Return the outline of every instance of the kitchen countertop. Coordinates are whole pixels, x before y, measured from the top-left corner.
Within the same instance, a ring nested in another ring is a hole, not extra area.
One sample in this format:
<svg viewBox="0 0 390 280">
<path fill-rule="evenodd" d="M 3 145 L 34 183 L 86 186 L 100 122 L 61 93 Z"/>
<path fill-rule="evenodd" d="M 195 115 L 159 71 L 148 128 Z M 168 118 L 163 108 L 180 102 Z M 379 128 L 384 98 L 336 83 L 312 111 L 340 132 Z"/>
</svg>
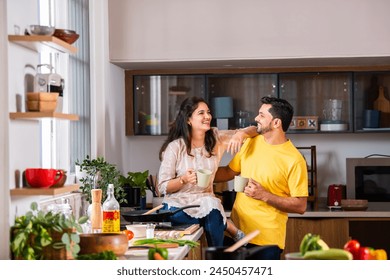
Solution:
<svg viewBox="0 0 390 280">
<path fill-rule="evenodd" d="M 185 258 L 188 253 L 191 249 L 188 245 L 184 245 L 186 246 L 180 246 L 176 248 L 168 248 L 168 254 L 169 260 L 181 260 Z M 130 249 L 125 252 L 124 258 L 130 260 L 147 260 L 148 258 L 148 249 Z M 187 240 L 198 241 L 201 237 L 203 233 L 203 228 L 201 227 L 193 233 L 189 235 L 185 235 L 180 239 Z"/>
<path fill-rule="evenodd" d="M 377 205 L 369 205 L 368 209 L 364 211 L 345 211 L 341 209 L 335 210 L 331 210 L 325 206 L 320 206 L 318 210 L 308 210 L 303 214 L 288 213 L 288 218 L 390 218 L 390 203 L 385 204 Z M 230 218 L 230 211 L 226 211 L 226 216 Z"/>
</svg>

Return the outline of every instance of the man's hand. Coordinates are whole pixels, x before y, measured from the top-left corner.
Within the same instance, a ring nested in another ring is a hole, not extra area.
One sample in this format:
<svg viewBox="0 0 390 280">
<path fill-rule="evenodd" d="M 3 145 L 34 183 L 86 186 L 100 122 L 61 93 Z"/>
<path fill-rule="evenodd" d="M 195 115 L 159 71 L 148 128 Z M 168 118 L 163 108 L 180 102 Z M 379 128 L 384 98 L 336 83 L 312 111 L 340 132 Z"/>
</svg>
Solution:
<svg viewBox="0 0 390 280">
<path fill-rule="evenodd" d="M 267 196 L 269 193 L 261 184 L 250 178 L 247 186 L 245 187 L 244 192 L 247 196 L 256 199 L 261 200 L 266 202 L 267 198 Z"/>
</svg>

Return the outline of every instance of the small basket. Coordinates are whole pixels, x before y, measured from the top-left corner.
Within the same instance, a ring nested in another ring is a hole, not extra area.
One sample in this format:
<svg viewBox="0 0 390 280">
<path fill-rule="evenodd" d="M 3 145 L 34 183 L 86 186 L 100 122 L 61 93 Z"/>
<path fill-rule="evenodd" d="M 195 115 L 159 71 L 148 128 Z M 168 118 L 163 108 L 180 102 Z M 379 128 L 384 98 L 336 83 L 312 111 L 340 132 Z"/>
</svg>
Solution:
<svg viewBox="0 0 390 280">
<path fill-rule="evenodd" d="M 50 92 L 30 92 L 28 93 L 27 94 L 27 107 L 28 111 L 49 112 L 54 112 L 57 106 L 57 101 L 59 94 L 60 93 Z"/>
</svg>

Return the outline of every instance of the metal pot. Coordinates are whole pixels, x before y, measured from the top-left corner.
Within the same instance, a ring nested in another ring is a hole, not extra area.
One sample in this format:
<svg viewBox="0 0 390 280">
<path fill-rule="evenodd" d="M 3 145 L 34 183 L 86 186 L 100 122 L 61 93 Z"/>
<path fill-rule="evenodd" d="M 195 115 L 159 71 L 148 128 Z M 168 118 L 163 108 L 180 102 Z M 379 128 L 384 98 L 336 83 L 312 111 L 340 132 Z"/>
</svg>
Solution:
<svg viewBox="0 0 390 280">
<path fill-rule="evenodd" d="M 121 214 L 126 221 L 131 222 L 164 222 L 169 221 L 170 217 L 177 213 L 178 212 L 188 208 L 200 207 L 200 205 L 190 205 L 177 209 L 173 211 L 167 210 L 159 210 L 153 213 L 149 214 L 144 214 L 149 210 L 137 210 L 121 213 Z"/>
<path fill-rule="evenodd" d="M 262 252 L 266 253 L 265 252 L 269 250 L 274 250 L 279 248 L 275 245 L 268 245 L 264 246 L 257 246 L 250 248 L 248 248 L 242 247 L 232 252 L 225 252 L 226 247 L 208 247 L 203 249 L 203 251 L 204 259 L 209 260 L 243 260 L 248 259 L 253 255 Z"/>
</svg>

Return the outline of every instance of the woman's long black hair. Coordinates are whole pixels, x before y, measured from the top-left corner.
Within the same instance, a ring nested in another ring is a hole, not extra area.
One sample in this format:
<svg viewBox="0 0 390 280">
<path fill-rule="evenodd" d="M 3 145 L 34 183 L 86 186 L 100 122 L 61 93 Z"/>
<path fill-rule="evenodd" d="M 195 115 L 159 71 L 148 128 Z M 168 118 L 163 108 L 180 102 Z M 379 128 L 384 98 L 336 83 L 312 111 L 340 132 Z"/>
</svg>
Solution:
<svg viewBox="0 0 390 280">
<path fill-rule="evenodd" d="M 191 127 L 188 123 L 189 119 L 198 106 L 200 102 L 202 102 L 208 105 L 204 99 L 199 97 L 194 96 L 186 98 L 181 104 L 180 110 L 174 122 L 171 124 L 168 136 L 162 146 L 160 150 L 159 155 L 160 160 L 162 160 L 162 154 L 165 150 L 169 143 L 179 138 L 183 138 L 186 146 L 188 155 L 193 156 L 191 153 L 191 140 L 192 136 L 191 131 Z M 205 141 L 205 148 L 208 153 L 208 157 L 211 157 L 213 154 L 213 150 L 216 144 L 216 139 L 212 129 L 206 132 Z"/>
</svg>

